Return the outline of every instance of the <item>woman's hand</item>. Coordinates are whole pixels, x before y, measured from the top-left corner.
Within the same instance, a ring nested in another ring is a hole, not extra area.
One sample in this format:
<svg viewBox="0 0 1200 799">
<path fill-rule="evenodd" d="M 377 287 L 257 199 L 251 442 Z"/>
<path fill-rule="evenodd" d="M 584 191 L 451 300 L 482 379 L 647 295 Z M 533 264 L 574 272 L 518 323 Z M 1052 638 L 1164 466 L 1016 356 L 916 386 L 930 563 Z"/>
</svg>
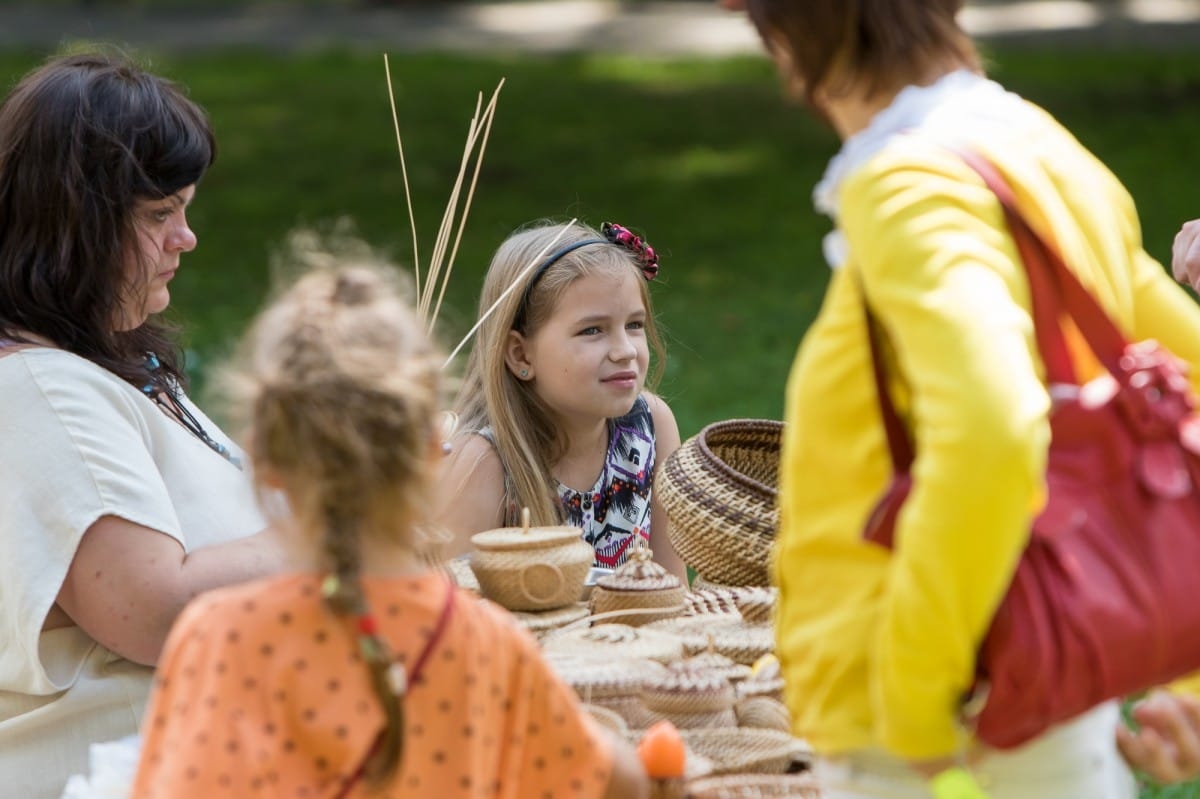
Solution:
<svg viewBox="0 0 1200 799">
<path fill-rule="evenodd" d="M 1185 223 L 1175 237 L 1172 250 L 1172 272 L 1176 280 L 1189 286 L 1200 292 L 1200 218 Z"/>
<path fill-rule="evenodd" d="M 1200 776 L 1200 697 L 1157 690 L 1133 706 L 1132 715 L 1139 728 L 1134 730 L 1122 724 L 1118 727 L 1116 735 L 1118 747 L 1131 768 L 1144 773 L 1161 784 L 1183 782 Z M 1197 247 L 1196 256 L 1197 277 L 1200 277 L 1200 246 L 1193 237 L 1193 245 Z"/>
</svg>

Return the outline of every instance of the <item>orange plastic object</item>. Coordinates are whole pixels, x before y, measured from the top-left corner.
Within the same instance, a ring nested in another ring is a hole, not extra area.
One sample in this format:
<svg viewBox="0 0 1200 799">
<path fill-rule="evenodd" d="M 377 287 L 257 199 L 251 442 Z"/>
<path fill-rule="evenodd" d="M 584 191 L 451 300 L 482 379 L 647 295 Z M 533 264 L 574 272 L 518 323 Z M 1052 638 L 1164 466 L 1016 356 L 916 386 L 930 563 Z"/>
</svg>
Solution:
<svg viewBox="0 0 1200 799">
<path fill-rule="evenodd" d="M 638 755 L 649 777 L 656 779 L 682 778 L 684 776 L 686 753 L 683 739 L 674 724 L 667 720 L 662 720 L 649 727 L 643 735 L 637 747 Z"/>
</svg>

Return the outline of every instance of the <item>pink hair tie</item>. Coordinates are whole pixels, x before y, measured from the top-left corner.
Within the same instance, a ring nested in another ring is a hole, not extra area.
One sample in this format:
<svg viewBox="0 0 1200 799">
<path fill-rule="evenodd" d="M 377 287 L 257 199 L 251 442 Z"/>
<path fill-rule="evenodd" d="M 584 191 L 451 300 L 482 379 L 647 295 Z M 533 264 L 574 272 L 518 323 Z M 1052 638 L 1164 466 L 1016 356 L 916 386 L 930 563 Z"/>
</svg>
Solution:
<svg viewBox="0 0 1200 799">
<path fill-rule="evenodd" d="M 612 243 L 630 250 L 635 255 L 644 277 L 648 281 L 654 279 L 659 270 L 658 257 L 655 251 L 649 244 L 626 228 L 616 223 L 604 222 L 601 228 L 602 234 Z"/>
</svg>

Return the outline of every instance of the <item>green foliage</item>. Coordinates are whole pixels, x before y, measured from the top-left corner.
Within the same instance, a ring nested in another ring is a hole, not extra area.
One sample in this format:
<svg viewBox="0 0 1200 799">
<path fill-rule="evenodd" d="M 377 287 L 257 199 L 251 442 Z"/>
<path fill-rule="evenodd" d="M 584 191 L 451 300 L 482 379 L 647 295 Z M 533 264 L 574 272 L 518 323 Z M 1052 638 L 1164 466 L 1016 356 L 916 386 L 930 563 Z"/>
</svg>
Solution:
<svg viewBox="0 0 1200 799">
<path fill-rule="evenodd" d="M 662 277 L 652 285 L 656 310 L 668 334 L 669 364 L 661 391 L 673 403 L 685 438 L 710 421 L 735 417 L 780 418 L 785 378 L 797 344 L 818 307 L 828 274 L 819 243 L 829 224 L 811 209 L 810 191 L 838 144 L 832 133 L 783 98 L 772 67 L 762 58 L 650 60 L 605 56 L 479 58 L 393 54 L 391 67 L 417 222 L 421 265 L 426 265 L 462 154 L 467 128 L 479 92 L 485 101 L 501 78 L 506 79 L 481 175 L 441 318 L 443 343 L 452 347 L 473 321 L 478 283 L 494 247 L 515 227 L 540 217 L 619 221 L 646 235 L 662 255 Z M 173 283 L 175 312 L 187 325 L 192 372 L 202 383 L 205 366 L 223 352 L 270 290 L 269 255 L 293 226 L 321 226 L 349 216 L 365 238 L 412 265 L 410 234 L 381 53 L 329 52 L 288 56 L 250 50 L 181 56 L 142 52 L 152 67 L 184 83 L 211 112 L 220 138 L 218 162 L 201 187 L 190 215 L 201 242 Z M 1200 213 L 1193 140 L 1200 127 L 1200 63 L 1182 54 L 992 52 L 992 74 L 1053 112 L 1125 180 L 1142 210 L 1149 250 L 1164 259 L 1179 223 Z M 0 70 L 13 79 L 41 57 L 10 55 L 0 58 Z"/>
<path fill-rule="evenodd" d="M 710 421 L 735 417 L 780 418 L 785 378 L 797 344 L 817 310 L 828 274 L 819 244 L 829 224 L 812 211 L 809 192 L 838 144 L 831 133 L 783 99 L 772 68 L 760 58 L 648 60 L 601 56 L 482 58 L 401 54 L 390 61 L 416 213 L 422 266 L 428 258 L 458 166 L 477 92 L 487 98 L 501 77 L 506 79 L 475 200 L 450 285 L 440 336 L 451 347 L 472 323 L 479 280 L 495 245 L 519 224 L 542 217 L 619 221 L 646 235 L 662 255 L 662 276 L 652 287 L 657 312 L 668 334 L 669 360 L 662 391 L 672 403 L 685 438 Z M 334 52 L 293 56 L 231 51 L 183 56 L 144 52 L 152 67 L 180 81 L 211 111 L 219 136 L 219 161 L 201 186 L 190 215 L 201 246 L 186 258 L 173 288 L 175 314 L 186 324 L 193 375 L 202 383 L 205 367 L 226 350 L 271 288 L 269 256 L 290 229 L 351 218 L 365 238 L 411 266 L 410 233 L 381 54 Z M 1125 181 L 1141 210 L 1148 250 L 1162 260 L 1181 221 L 1200 215 L 1195 138 L 1200 130 L 1200 63 L 1191 54 L 994 50 L 990 71 L 1006 85 L 1050 110 Z M 6 85 L 41 59 L 41 55 L 0 55 Z M 1146 788 L 1143 799 L 1200 799 L 1200 787 Z"/>
</svg>

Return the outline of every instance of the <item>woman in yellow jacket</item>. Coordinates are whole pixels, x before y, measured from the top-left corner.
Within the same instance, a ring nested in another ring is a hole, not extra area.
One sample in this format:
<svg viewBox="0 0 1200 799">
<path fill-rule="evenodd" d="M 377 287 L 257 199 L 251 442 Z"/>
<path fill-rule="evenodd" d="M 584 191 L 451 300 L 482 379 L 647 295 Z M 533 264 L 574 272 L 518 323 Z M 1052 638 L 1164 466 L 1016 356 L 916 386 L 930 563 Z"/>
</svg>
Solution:
<svg viewBox="0 0 1200 799">
<path fill-rule="evenodd" d="M 788 383 L 780 529 L 773 568 L 779 586 L 778 645 L 796 731 L 819 752 L 818 770 L 832 799 L 980 796 L 980 785 L 995 799 L 1130 799 L 1138 790 L 1116 743 L 1120 708 L 1109 702 L 1013 751 L 981 752 L 959 721 L 959 711 L 973 681 L 976 649 L 1007 586 L 1043 498 L 1051 405 L 1034 336 L 1026 274 L 995 197 L 952 148 L 968 146 L 991 161 L 1013 186 L 1023 215 L 1056 247 L 1118 325 L 1133 339 L 1156 339 L 1189 364 L 1200 381 L 1200 309 L 1143 249 L 1134 204 L 1118 180 L 1047 113 L 985 78 L 974 46 L 955 20 L 962 0 L 745 0 L 744 5 L 790 88 L 835 129 L 844 144 L 813 193 L 817 207 L 835 222 L 824 251 L 834 270 L 822 308 L 801 345 Z M 864 307 L 869 303 L 894 353 L 892 394 L 915 442 L 914 486 L 896 526 L 894 552 L 862 541 L 864 523 L 892 474 L 873 376 Z M 1187 748 L 1195 747 L 1196 707 L 1158 696 L 1168 720 L 1140 738 L 1123 733 L 1122 743 L 1136 766 L 1172 761 L 1177 770 L 1156 772 L 1169 777 L 1188 777 Z M 1080 352 L 1075 364 L 1084 377 L 1095 375 L 1096 364 Z"/>
</svg>

